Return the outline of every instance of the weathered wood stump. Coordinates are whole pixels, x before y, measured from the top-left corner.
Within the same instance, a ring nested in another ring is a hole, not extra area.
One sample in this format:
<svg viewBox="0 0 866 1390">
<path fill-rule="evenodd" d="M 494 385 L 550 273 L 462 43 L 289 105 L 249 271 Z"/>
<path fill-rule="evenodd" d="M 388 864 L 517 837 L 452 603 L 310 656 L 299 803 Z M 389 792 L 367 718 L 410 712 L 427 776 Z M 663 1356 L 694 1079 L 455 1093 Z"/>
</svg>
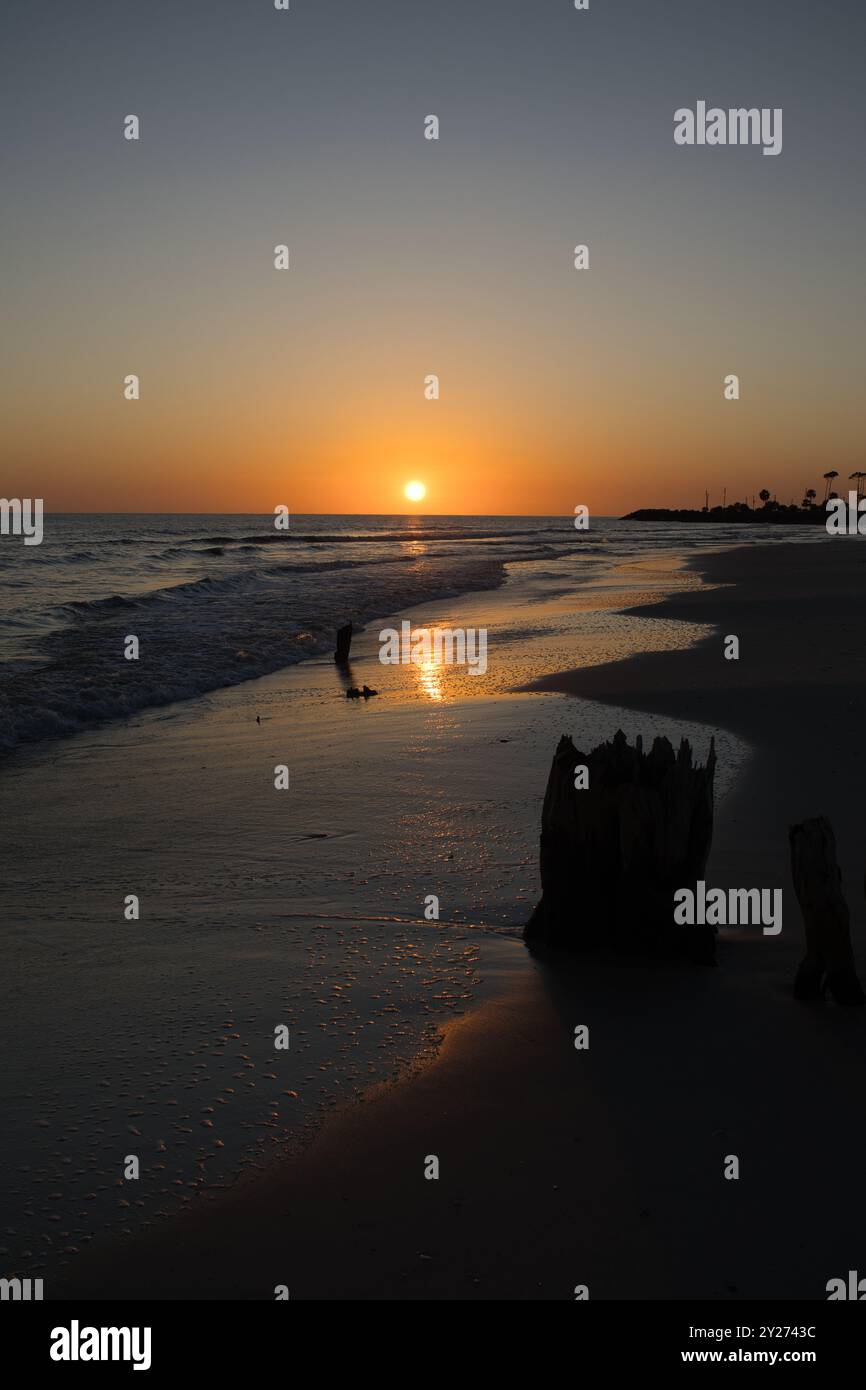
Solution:
<svg viewBox="0 0 866 1390">
<path fill-rule="evenodd" d="M 335 663 L 339 665 L 347 665 L 349 660 L 349 655 L 353 631 L 352 623 L 351 622 L 338 629 L 337 636 L 337 644 L 334 656 Z"/>
<path fill-rule="evenodd" d="M 542 896 L 523 932 L 527 943 L 580 951 L 603 950 L 683 957 L 707 963 L 714 960 L 715 930 L 709 926 L 683 926 L 675 923 L 673 895 L 678 888 L 695 888 L 704 871 L 712 839 L 715 750 L 712 742 L 705 769 L 693 765 L 690 745 L 684 739 L 676 755 L 668 739 L 656 738 L 649 754 L 644 754 L 640 737 L 632 748 L 620 730 L 613 739 L 586 755 L 575 749 L 570 737 L 561 738 L 553 760 L 543 805 L 540 856 Z M 588 786 L 576 787 L 576 768 L 588 768 Z"/>
<path fill-rule="evenodd" d="M 794 985 L 794 995 L 799 1001 L 821 998 L 826 987 L 839 1005 L 860 1005 L 864 1004 L 864 994 L 857 976 L 851 942 L 849 909 L 841 888 L 841 871 L 837 864 L 835 839 L 830 822 L 823 816 L 789 827 L 789 838 L 794 889 L 804 918 L 806 945 L 806 954 L 799 966 Z"/>
</svg>

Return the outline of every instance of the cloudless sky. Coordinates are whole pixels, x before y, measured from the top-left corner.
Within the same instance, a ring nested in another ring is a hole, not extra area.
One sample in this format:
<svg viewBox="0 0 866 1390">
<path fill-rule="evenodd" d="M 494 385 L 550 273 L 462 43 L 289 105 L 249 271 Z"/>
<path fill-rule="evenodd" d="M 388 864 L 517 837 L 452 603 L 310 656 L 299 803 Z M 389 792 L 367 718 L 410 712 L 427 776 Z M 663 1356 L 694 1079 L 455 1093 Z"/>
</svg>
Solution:
<svg viewBox="0 0 866 1390">
<path fill-rule="evenodd" d="M 579 501 L 604 514 L 642 505 L 689 505 L 751 495 L 765 485 L 786 502 L 833 467 L 845 476 L 863 465 L 864 178 L 866 5 L 855 0 L 593 0 L 585 13 L 566 0 L 298 0 L 284 13 L 265 0 L 4 0 L 0 30 L 0 175 L 3 193 L 0 495 L 44 497 L 47 510 L 262 511 L 414 511 L 402 496 L 408 479 L 423 480 L 431 513 L 571 513 Z M 701 100 L 723 107 L 783 107 L 783 152 L 773 159 L 756 148 L 677 148 L 673 111 Z M 741 400 L 723 400 L 725 374 L 740 375 Z M 123 140 L 126 114 L 141 117 L 141 141 Z M 142 399 L 124 401 L 123 378 L 138 373 Z M 289 244 L 291 270 L 273 269 L 275 244 Z M 589 244 L 590 270 L 573 269 L 573 247 Z M 439 374 L 441 400 L 424 400 L 424 377 Z M 442 122 L 439 142 L 423 139 L 427 114 Z"/>
</svg>

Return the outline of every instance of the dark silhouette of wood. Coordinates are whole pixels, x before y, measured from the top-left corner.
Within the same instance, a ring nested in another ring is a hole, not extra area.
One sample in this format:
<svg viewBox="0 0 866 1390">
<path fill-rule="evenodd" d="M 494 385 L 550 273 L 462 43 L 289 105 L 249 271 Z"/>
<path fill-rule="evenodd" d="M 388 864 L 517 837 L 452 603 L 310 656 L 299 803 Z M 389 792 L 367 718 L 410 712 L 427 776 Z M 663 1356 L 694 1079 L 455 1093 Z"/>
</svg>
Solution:
<svg viewBox="0 0 866 1390">
<path fill-rule="evenodd" d="M 863 1005 L 864 994 L 857 976 L 851 942 L 849 909 L 841 887 L 841 871 L 837 864 L 835 839 L 830 822 L 823 816 L 789 827 L 789 836 L 793 882 L 805 924 L 806 954 L 798 969 L 794 985 L 794 998 L 805 1001 L 822 998 L 826 987 L 837 1003 L 845 1005 Z"/>
<path fill-rule="evenodd" d="M 686 958 L 707 963 L 714 960 L 715 928 L 704 925 L 683 926 L 674 922 L 674 890 L 692 889 L 703 875 L 712 839 L 715 750 L 712 742 L 706 767 L 693 767 L 690 745 L 684 739 L 676 755 L 668 739 L 656 738 L 649 754 L 644 754 L 640 737 L 632 748 L 620 730 L 613 739 L 586 755 L 575 749 L 570 737 L 561 738 L 553 760 L 543 805 L 540 856 L 542 897 L 523 933 L 527 943 L 583 951 L 600 949 Z M 582 764 L 589 769 L 588 788 L 575 788 L 575 769 Z"/>
<path fill-rule="evenodd" d="M 351 622 L 338 629 L 337 636 L 337 644 L 334 656 L 335 663 L 339 665 L 347 665 L 349 661 L 349 655 L 353 631 L 352 623 Z"/>
</svg>

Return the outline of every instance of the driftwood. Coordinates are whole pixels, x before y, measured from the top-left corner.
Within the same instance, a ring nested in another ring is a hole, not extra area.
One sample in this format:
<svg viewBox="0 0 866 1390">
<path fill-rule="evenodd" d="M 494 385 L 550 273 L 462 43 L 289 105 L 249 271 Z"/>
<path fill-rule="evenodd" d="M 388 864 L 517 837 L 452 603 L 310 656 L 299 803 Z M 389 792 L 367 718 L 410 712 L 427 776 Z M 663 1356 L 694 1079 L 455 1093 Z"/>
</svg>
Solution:
<svg viewBox="0 0 866 1390">
<path fill-rule="evenodd" d="M 561 947 L 576 951 L 600 949 L 680 956 L 709 963 L 714 959 L 715 929 L 710 926 L 675 924 L 673 893 L 680 888 L 693 889 L 703 874 L 712 839 L 715 751 L 712 742 L 706 767 L 693 767 L 690 745 L 684 739 L 676 756 L 668 739 L 656 738 L 649 754 L 644 754 L 640 737 L 632 749 L 620 730 L 613 739 L 586 755 L 576 750 L 570 738 L 562 737 L 554 756 L 543 805 L 540 856 L 542 897 L 523 933 L 528 944 Z M 588 787 L 576 788 L 575 769 L 583 765 L 588 769 Z"/>
<path fill-rule="evenodd" d="M 862 1005 L 865 997 L 856 972 L 851 942 L 849 910 L 841 888 L 841 872 L 837 864 L 835 839 L 830 822 L 823 816 L 789 827 L 793 883 L 805 924 L 806 954 L 798 969 L 794 985 L 794 995 L 799 1001 L 821 998 L 826 987 L 838 1004 Z"/>
<path fill-rule="evenodd" d="M 353 631 L 352 623 L 351 622 L 339 628 L 337 634 L 337 644 L 334 656 L 335 663 L 339 665 L 347 665 L 349 660 L 349 655 Z"/>
</svg>

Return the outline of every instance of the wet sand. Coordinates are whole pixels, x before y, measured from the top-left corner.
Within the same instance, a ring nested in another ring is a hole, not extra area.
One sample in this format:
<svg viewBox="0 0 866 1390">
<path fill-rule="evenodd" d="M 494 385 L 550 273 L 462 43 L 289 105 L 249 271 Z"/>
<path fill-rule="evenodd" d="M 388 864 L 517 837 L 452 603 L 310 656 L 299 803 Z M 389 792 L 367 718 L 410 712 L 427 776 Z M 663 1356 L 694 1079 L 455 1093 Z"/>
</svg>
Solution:
<svg viewBox="0 0 866 1390">
<path fill-rule="evenodd" d="M 458 597 L 405 615 L 415 623 L 477 623 L 491 626 L 490 666 L 481 680 L 450 666 L 381 666 L 376 628 L 357 634 L 349 673 L 322 659 L 59 742 L 23 749 L 3 763 L 0 791 L 4 868 L 0 880 L 0 948 L 7 966 L 0 992 L 0 1040 L 9 1063 L 0 1077 L 0 1102 L 6 1116 L 0 1166 L 0 1257 L 6 1270 L 55 1281 L 97 1246 L 125 1241 L 268 1168 L 277 1156 L 296 1151 L 337 1107 L 432 1054 L 442 1026 L 528 973 L 529 963 L 514 940 L 536 897 L 537 828 L 547 762 L 563 728 L 598 741 L 613 719 L 631 733 L 676 732 L 674 724 L 557 695 L 507 694 L 510 684 L 548 669 L 557 649 L 602 661 L 606 653 L 687 644 L 689 624 L 619 617 L 614 608 L 694 584 L 667 554 L 621 568 L 578 566 L 584 584 L 575 591 L 549 564 L 490 594 Z M 369 702 L 346 701 L 344 687 L 366 681 L 381 691 Z M 729 780 L 744 751 L 729 736 L 723 762 Z M 274 791 L 274 768 L 290 767 L 289 793 Z M 275 1026 L 290 1029 L 290 1050 L 274 1049 Z M 123 915 L 128 893 L 139 897 L 139 920 Z M 439 897 L 439 920 L 423 916 L 430 892 Z M 126 1180 L 129 1155 L 141 1164 L 139 1179 Z M 690 725 L 699 747 L 709 735 Z"/>
<path fill-rule="evenodd" d="M 784 888 L 783 934 L 767 939 L 756 929 L 724 933 L 716 969 L 590 965 L 555 970 L 528 961 L 499 996 L 447 1024 L 442 1049 L 411 1074 L 338 1111 L 303 1154 L 273 1164 L 260 1179 L 131 1239 L 91 1251 L 46 1289 L 47 1296 L 273 1298 L 275 1285 L 287 1285 L 292 1298 L 566 1298 L 585 1283 L 592 1298 L 824 1299 L 826 1281 L 862 1264 L 866 1222 L 859 1196 L 866 1142 L 860 1097 L 866 1048 L 865 1011 L 794 1004 L 789 989 L 801 948 L 801 928 L 788 874 L 786 827 L 800 816 L 827 813 L 836 827 L 857 955 L 863 965 L 864 761 L 859 740 L 864 688 L 863 624 L 866 552 L 842 539 L 818 545 L 745 548 L 696 561 L 710 587 L 666 600 L 659 616 L 718 624 L 718 632 L 690 648 L 549 677 L 543 686 L 598 701 L 722 726 L 743 735 L 755 750 L 735 789 L 721 804 L 707 879 L 715 885 Z M 590 1025 L 590 1051 L 576 1053 L 571 1039 L 578 1023 Z M 722 637 L 740 636 L 740 662 L 724 661 Z M 740 1157 L 740 1181 L 722 1177 L 729 1153 Z M 438 1182 L 423 1177 L 429 1155 L 440 1158 Z"/>
</svg>

